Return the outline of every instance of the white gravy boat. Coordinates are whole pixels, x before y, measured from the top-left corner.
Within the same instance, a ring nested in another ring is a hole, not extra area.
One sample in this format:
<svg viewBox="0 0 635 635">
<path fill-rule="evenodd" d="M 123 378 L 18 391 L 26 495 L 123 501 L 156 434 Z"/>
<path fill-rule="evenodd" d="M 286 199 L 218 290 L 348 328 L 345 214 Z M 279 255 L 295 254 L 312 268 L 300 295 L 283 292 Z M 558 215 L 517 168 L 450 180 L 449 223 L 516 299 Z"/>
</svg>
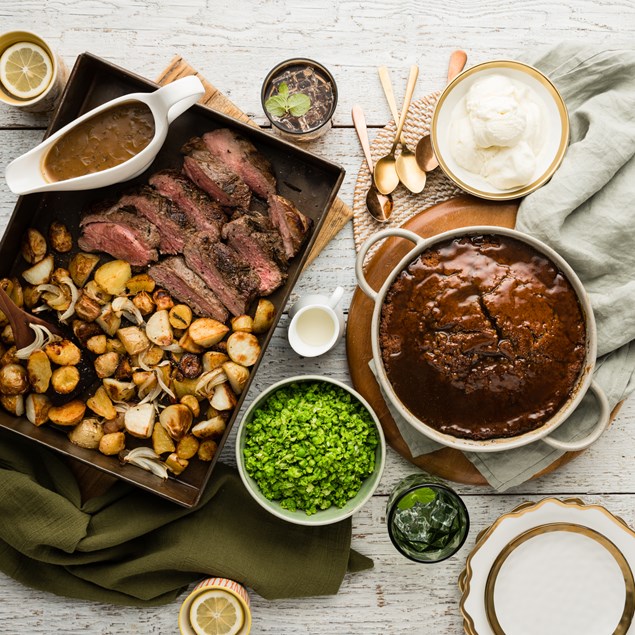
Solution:
<svg viewBox="0 0 635 635">
<path fill-rule="evenodd" d="M 196 76 L 188 76 L 175 81 L 153 92 L 147 93 L 131 93 L 109 101 L 88 112 L 65 126 L 34 148 L 13 161 L 7 166 L 5 174 L 6 181 L 11 191 L 17 194 L 26 194 L 38 192 L 95 189 L 131 179 L 146 170 L 152 162 L 165 141 L 170 123 L 198 101 L 205 91 L 201 82 Z M 60 181 L 50 182 L 45 179 L 42 170 L 42 162 L 51 146 L 62 136 L 77 125 L 97 114 L 121 103 L 140 101 L 150 108 L 154 119 L 155 131 L 152 140 L 141 152 L 119 165 L 97 172 Z"/>
</svg>

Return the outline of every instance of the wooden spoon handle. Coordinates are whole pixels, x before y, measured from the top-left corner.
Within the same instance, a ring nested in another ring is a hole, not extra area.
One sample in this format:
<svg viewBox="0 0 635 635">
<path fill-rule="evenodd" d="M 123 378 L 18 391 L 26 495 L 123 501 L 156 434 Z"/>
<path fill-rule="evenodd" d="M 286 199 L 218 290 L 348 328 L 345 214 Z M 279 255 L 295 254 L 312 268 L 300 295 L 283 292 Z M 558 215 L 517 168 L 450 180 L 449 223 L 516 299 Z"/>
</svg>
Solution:
<svg viewBox="0 0 635 635">
<path fill-rule="evenodd" d="M 371 175 L 373 174 L 374 168 L 371 154 L 366 122 L 364 113 L 362 109 L 359 105 L 354 105 L 352 109 L 352 119 L 369 168 Z"/>
<path fill-rule="evenodd" d="M 451 54 L 449 62 L 447 80 L 448 84 L 463 70 L 466 64 L 467 60 L 467 54 L 462 50 L 456 50 Z"/>
</svg>

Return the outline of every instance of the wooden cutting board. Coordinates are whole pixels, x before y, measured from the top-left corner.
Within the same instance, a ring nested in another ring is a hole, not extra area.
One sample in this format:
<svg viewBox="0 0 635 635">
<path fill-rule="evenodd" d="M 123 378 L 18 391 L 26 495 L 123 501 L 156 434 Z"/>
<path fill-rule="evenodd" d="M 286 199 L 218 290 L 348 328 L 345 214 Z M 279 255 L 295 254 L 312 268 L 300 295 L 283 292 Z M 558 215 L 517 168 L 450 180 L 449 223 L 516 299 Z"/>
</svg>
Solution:
<svg viewBox="0 0 635 635">
<path fill-rule="evenodd" d="M 206 92 L 199 102 L 200 103 L 255 127 L 259 126 L 244 113 L 224 95 L 181 57 L 176 55 L 156 80 L 158 84 L 164 85 L 183 77 L 191 75 L 197 76 L 204 85 Z M 353 216 L 353 210 L 338 197 L 329 210 L 319 233 L 306 262 L 305 267 L 311 263 L 328 243 L 346 224 Z"/>
<path fill-rule="evenodd" d="M 388 444 L 410 462 L 428 472 L 449 480 L 472 485 L 488 485 L 484 478 L 462 452 L 451 448 L 444 448 L 428 454 L 413 457 L 387 407 L 375 378 L 367 363 L 372 359 L 371 340 L 371 323 L 374 304 L 359 288 L 355 292 L 349 311 L 348 324 L 356 327 L 347 329 L 347 354 L 350 373 L 354 387 L 367 399 L 379 418 Z M 455 198 L 433 206 L 410 219 L 401 226 L 426 238 L 454 228 L 478 225 L 489 225 L 514 228 L 519 201 L 497 203 L 466 196 Z M 373 289 L 379 289 L 394 267 L 413 246 L 412 242 L 399 238 L 391 238 L 383 244 L 366 264 L 366 278 Z M 533 478 L 551 472 L 570 461 L 581 452 L 568 452 Z"/>
</svg>

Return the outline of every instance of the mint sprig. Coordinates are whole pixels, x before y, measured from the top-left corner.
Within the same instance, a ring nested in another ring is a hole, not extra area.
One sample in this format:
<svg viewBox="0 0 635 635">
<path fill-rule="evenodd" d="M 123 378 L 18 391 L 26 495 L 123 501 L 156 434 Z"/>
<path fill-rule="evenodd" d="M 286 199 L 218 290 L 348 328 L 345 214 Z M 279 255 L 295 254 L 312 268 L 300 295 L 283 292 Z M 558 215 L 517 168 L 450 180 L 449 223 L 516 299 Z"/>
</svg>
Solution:
<svg viewBox="0 0 635 635">
<path fill-rule="evenodd" d="M 278 89 L 278 93 L 265 101 L 265 108 L 272 116 L 281 117 L 288 113 L 295 117 L 299 117 L 307 113 L 311 106 L 311 101 L 309 97 L 302 93 L 289 94 L 289 89 L 287 83 L 281 83 Z"/>
</svg>

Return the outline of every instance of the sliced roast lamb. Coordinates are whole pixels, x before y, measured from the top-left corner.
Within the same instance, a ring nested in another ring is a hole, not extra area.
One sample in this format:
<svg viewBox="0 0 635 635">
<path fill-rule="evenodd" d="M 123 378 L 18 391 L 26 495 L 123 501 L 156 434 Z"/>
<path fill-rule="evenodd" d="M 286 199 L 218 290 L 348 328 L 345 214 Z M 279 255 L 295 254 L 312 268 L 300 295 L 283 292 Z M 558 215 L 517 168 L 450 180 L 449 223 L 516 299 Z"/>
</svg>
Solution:
<svg viewBox="0 0 635 635">
<path fill-rule="evenodd" d="M 80 225 L 82 233 L 78 241 L 79 248 L 88 252 L 102 251 L 109 254 L 115 258 L 125 260 L 135 266 L 144 266 L 157 260 L 158 256 L 157 249 L 160 243 L 160 234 L 156 227 L 145 218 L 136 214 L 134 208 L 121 208 L 117 206 L 95 208 L 81 219 Z"/>
<path fill-rule="evenodd" d="M 202 138 L 209 152 L 227 166 L 231 171 L 235 173 L 259 196 L 266 199 L 271 195 L 276 193 L 276 181 L 271 164 L 267 158 L 249 141 L 230 130 L 225 128 L 212 131 L 204 134 Z"/>
<path fill-rule="evenodd" d="M 183 166 L 183 171 L 193 182 L 221 204 L 230 207 L 239 207 L 248 208 L 252 194 L 251 190 L 241 177 L 231 170 L 222 162 L 210 153 L 202 139 L 195 137 L 186 144 L 182 150 L 185 154 Z"/>
<path fill-rule="evenodd" d="M 249 306 L 256 296 L 260 281 L 258 276 L 249 264 L 244 261 L 235 250 L 223 243 L 210 241 L 206 236 L 199 236 L 190 244 L 186 245 L 184 254 L 187 265 L 200 276 L 203 280 L 214 292 L 231 313 L 235 316 L 245 314 Z"/>
<path fill-rule="evenodd" d="M 185 214 L 168 200 L 160 195 L 150 187 L 144 186 L 139 191 L 122 196 L 119 202 L 120 206 L 132 206 L 142 215 L 157 227 L 161 236 L 160 251 L 165 254 L 175 254 L 182 253 L 183 248 L 188 239 L 187 237 L 190 231 L 190 227 Z"/>
<path fill-rule="evenodd" d="M 188 268 L 182 257 L 168 257 L 150 268 L 148 273 L 158 284 L 166 289 L 172 295 L 180 301 L 190 306 L 196 314 L 202 317 L 211 317 L 222 322 L 226 321 L 228 317 L 228 312 L 218 298 L 205 284 L 201 278 Z"/>
<path fill-rule="evenodd" d="M 297 254 L 300 248 L 307 237 L 312 225 L 313 221 L 298 210 L 292 202 L 280 195 L 274 194 L 267 199 L 269 204 L 269 216 L 273 224 L 280 233 L 287 257 L 291 258 Z"/>
<path fill-rule="evenodd" d="M 188 178 L 176 170 L 163 170 L 150 177 L 149 182 L 161 195 L 167 198 L 185 214 L 193 228 L 207 232 L 212 237 L 219 239 L 221 226 L 227 221 L 227 217 L 219 203 L 211 199 L 204 191 L 199 188 Z"/>
<path fill-rule="evenodd" d="M 223 236 L 231 247 L 246 261 L 250 264 L 259 277 L 258 293 L 264 296 L 269 295 L 283 284 L 287 280 L 285 254 L 280 252 L 280 235 L 274 229 L 267 229 L 257 216 L 244 215 L 226 224 L 223 229 Z"/>
</svg>

